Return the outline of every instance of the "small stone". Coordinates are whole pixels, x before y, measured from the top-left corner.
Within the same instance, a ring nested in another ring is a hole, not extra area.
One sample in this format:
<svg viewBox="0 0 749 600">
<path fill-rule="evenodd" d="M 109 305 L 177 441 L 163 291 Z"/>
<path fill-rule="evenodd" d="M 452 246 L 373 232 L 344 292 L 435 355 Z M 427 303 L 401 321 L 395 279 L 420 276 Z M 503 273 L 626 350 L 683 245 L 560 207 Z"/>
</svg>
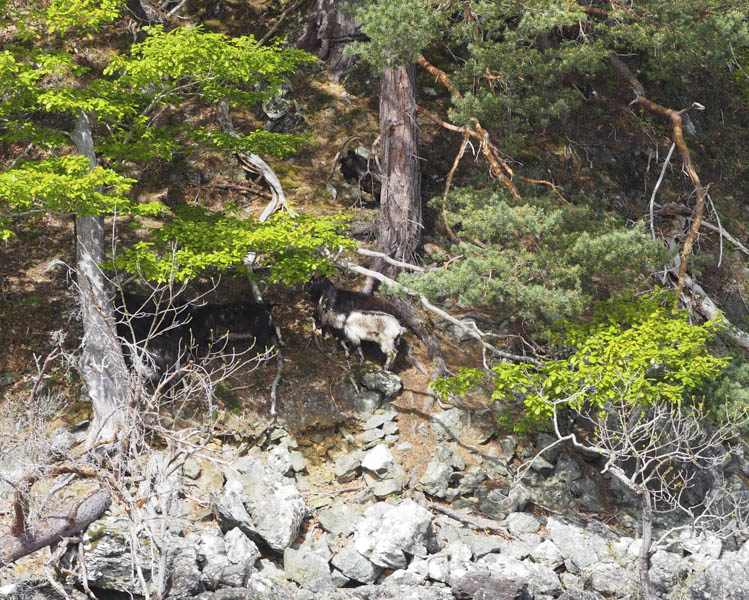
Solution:
<svg viewBox="0 0 749 600">
<path fill-rule="evenodd" d="M 488 554 L 499 552 L 506 543 L 500 536 L 486 536 L 475 534 L 470 534 L 462 539 L 468 545 L 472 552 L 475 559 L 478 559 Z"/>
<path fill-rule="evenodd" d="M 373 447 L 377 442 L 385 437 L 385 434 L 382 429 L 378 428 L 367 430 L 362 432 L 355 437 L 358 442 L 366 447 Z"/>
<path fill-rule="evenodd" d="M 456 440 L 460 437 L 463 427 L 464 411 L 458 408 L 452 408 L 431 416 L 431 427 L 438 441 L 445 441 Z"/>
<path fill-rule="evenodd" d="M 367 485 L 374 495 L 378 498 L 385 498 L 394 494 L 399 494 L 403 488 L 401 478 L 377 479 L 365 473 L 364 478 Z"/>
<path fill-rule="evenodd" d="M 305 470 L 307 466 L 307 462 L 305 458 L 301 452 L 297 451 L 290 452 L 290 454 L 292 469 L 297 473 Z"/>
<path fill-rule="evenodd" d="M 536 472 L 543 476 L 547 476 L 551 474 L 554 469 L 554 465 L 549 462 L 542 456 L 537 455 L 533 460 L 531 464 L 531 469 Z"/>
<path fill-rule="evenodd" d="M 563 564 L 564 560 L 557 546 L 549 540 L 546 540 L 534 548 L 531 552 L 530 556 L 534 561 L 546 564 L 553 569 L 555 569 Z"/>
<path fill-rule="evenodd" d="M 397 413 L 394 411 L 390 411 L 386 412 L 372 415 L 366 422 L 363 427 L 364 430 L 374 429 L 382 426 L 386 423 L 393 421 L 397 418 Z"/>
<path fill-rule="evenodd" d="M 321 511 L 318 515 L 318 520 L 322 528 L 333 535 L 340 537 L 344 537 L 349 535 L 353 532 L 356 525 L 362 518 L 361 511 L 347 503 L 340 502 L 337 502 L 328 509 Z"/>
<path fill-rule="evenodd" d="M 339 588 L 346 586 L 351 580 L 342 573 L 337 569 L 332 569 L 331 574 L 331 578 L 335 586 Z"/>
<path fill-rule="evenodd" d="M 391 400 L 400 394 L 403 388 L 402 381 L 397 375 L 383 371 L 367 372 L 362 376 L 361 381 L 364 386 L 369 389 L 378 392 L 384 396 L 385 400 Z"/>
<path fill-rule="evenodd" d="M 514 455 L 515 451 L 517 447 L 517 443 L 514 436 L 508 436 L 499 441 L 502 452 L 502 457 L 509 461 Z"/>
<path fill-rule="evenodd" d="M 332 590 L 335 586 L 333 582 L 327 560 L 316 553 L 301 549 L 285 548 L 284 553 L 284 571 L 287 578 L 293 580 L 301 586 L 314 592 L 322 592 Z"/>
<path fill-rule="evenodd" d="M 538 531 L 540 527 L 540 523 L 537 518 L 530 514 L 522 512 L 515 512 L 508 515 L 504 520 L 504 524 L 513 535 L 519 536 L 525 533 L 534 533 Z"/>
<path fill-rule="evenodd" d="M 342 454 L 336 461 L 334 467 L 334 473 L 337 481 L 342 482 L 347 482 L 356 479 L 364 457 L 364 453 L 360 450 L 356 450 L 350 453 Z"/>
<path fill-rule="evenodd" d="M 456 469 L 457 470 L 461 470 L 465 469 L 466 465 L 465 461 L 459 456 L 457 456 L 451 448 L 444 446 L 437 447 L 437 457 L 439 461 Z"/>
<path fill-rule="evenodd" d="M 198 459 L 192 456 L 185 461 L 183 468 L 183 474 L 188 478 L 194 480 L 200 476 L 201 472 L 200 464 Z"/>
<path fill-rule="evenodd" d="M 434 460 L 428 464 L 424 473 L 419 482 L 419 488 L 427 494 L 434 497 L 441 498 L 445 498 L 449 483 L 450 476 L 453 472 L 451 467 L 438 461 Z"/>
<path fill-rule="evenodd" d="M 332 499 L 328 496 L 317 496 L 308 501 L 309 505 L 314 509 L 319 509 L 326 506 L 330 505 L 332 503 Z"/>
<path fill-rule="evenodd" d="M 375 411 L 382 405 L 382 399 L 381 395 L 373 391 L 365 390 L 353 396 L 353 406 L 356 413 L 363 416 L 371 415 Z"/>
<path fill-rule="evenodd" d="M 394 465 L 394 458 L 389 448 L 384 443 L 376 446 L 365 455 L 361 463 L 362 468 L 371 473 L 375 474 L 379 477 L 386 475 Z"/>
<path fill-rule="evenodd" d="M 399 428 L 397 422 L 388 422 L 383 424 L 382 429 L 386 436 L 386 437 L 396 435 L 399 433 Z"/>
<path fill-rule="evenodd" d="M 339 570 L 344 576 L 364 584 L 371 584 L 375 582 L 384 568 L 375 565 L 356 550 L 354 542 L 350 541 L 331 561 L 332 566 Z"/>
</svg>

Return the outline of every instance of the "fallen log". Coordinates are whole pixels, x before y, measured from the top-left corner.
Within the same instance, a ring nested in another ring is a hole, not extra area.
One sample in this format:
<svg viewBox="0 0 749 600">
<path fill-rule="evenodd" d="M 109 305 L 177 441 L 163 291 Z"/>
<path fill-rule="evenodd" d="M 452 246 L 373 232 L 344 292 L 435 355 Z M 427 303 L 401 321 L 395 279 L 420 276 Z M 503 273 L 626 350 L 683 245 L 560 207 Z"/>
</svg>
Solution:
<svg viewBox="0 0 749 600">
<path fill-rule="evenodd" d="M 0 566 L 8 565 L 23 557 L 47 546 L 59 543 L 65 538 L 76 536 L 86 530 L 89 525 L 100 518 L 113 502 L 109 493 L 102 490 L 72 502 L 60 511 L 42 518 L 35 526 L 25 531 L 21 536 L 17 537 L 10 535 L 0 537 Z"/>
</svg>

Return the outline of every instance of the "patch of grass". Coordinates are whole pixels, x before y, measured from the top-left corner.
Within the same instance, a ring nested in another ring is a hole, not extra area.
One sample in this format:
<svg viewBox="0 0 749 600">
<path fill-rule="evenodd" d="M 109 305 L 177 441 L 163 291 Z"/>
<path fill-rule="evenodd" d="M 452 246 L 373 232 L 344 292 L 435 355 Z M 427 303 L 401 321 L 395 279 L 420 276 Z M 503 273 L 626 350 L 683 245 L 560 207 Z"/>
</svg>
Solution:
<svg viewBox="0 0 749 600">
<path fill-rule="evenodd" d="M 13 303 L 12 308 L 15 309 L 19 308 L 23 306 L 32 305 L 36 305 L 40 304 L 44 301 L 44 297 L 40 295 L 31 295 L 24 298 Z"/>
</svg>

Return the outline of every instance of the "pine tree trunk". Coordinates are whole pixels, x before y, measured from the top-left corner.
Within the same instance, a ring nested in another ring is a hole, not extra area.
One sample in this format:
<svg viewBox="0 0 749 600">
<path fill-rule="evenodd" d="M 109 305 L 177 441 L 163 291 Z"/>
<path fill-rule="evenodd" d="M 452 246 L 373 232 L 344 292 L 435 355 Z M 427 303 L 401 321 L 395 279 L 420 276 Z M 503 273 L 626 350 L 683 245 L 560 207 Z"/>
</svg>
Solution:
<svg viewBox="0 0 749 600">
<path fill-rule="evenodd" d="M 127 372 L 116 335 L 115 323 L 109 282 L 99 266 L 104 260 L 104 218 L 100 216 L 76 216 L 76 254 L 77 278 L 84 333 L 82 348 L 83 352 L 80 364 L 81 376 L 92 403 L 94 418 L 89 431 L 88 445 L 99 441 L 116 439 L 124 422 L 124 412 L 128 399 L 128 383 Z M 79 152 L 89 159 L 91 169 L 95 168 L 96 160 L 88 116 L 83 112 L 77 119 L 75 129 L 71 136 Z"/>
<path fill-rule="evenodd" d="M 317 0 L 312 10 L 312 17 L 304 33 L 297 41 L 297 47 L 305 50 L 317 56 L 327 64 L 328 76 L 332 81 L 339 81 L 342 76 L 357 60 L 357 56 L 344 56 L 343 51 L 346 45 L 350 42 L 361 37 L 358 32 L 359 27 L 352 16 L 339 10 L 338 6 L 352 4 L 353 0 Z"/>
<path fill-rule="evenodd" d="M 382 188 L 380 200 L 379 245 L 380 251 L 395 259 L 406 262 L 413 262 L 422 239 L 421 173 L 418 158 L 418 135 L 415 74 L 414 64 L 403 67 L 385 69 L 380 77 L 380 131 L 382 150 Z M 391 277 L 397 276 L 397 268 L 381 262 L 376 269 Z"/>
</svg>

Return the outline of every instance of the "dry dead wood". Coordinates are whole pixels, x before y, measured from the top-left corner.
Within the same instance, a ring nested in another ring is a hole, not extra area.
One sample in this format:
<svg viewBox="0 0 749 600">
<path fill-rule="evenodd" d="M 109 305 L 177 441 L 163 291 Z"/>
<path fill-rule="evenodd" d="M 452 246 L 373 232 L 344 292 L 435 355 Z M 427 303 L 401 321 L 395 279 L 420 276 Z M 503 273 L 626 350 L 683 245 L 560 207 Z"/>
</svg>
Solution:
<svg viewBox="0 0 749 600">
<path fill-rule="evenodd" d="M 112 503 L 112 497 L 108 492 L 101 490 L 76 500 L 54 514 L 48 515 L 33 527 L 27 530 L 20 536 L 7 535 L 0 538 L 0 565 L 11 564 L 20 558 L 47 546 L 58 543 L 65 538 L 77 535 L 84 531 L 91 523 L 97 520 L 102 516 Z"/>
</svg>

